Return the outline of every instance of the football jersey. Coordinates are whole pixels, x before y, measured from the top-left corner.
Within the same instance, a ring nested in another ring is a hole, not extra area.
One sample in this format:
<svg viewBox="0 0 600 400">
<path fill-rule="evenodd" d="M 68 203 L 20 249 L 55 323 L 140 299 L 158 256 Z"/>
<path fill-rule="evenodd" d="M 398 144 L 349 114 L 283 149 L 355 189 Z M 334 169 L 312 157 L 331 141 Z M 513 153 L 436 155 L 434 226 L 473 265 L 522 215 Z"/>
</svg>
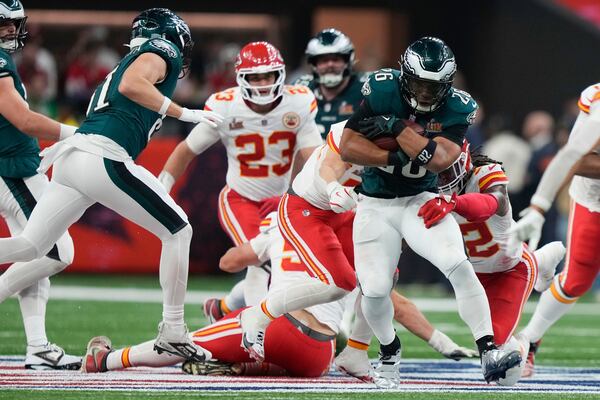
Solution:
<svg viewBox="0 0 600 400">
<path fill-rule="evenodd" d="M 21 132 L 4 117 L 0 114 L 0 176 L 14 178 L 23 178 L 35 175 L 40 162 L 39 154 L 40 150 L 37 139 L 29 136 Z M 19 76 L 15 65 L 10 55 L 2 49 L 0 49 L 0 79 L 6 77 L 11 77 L 14 83 L 14 87 L 23 99 L 27 99 L 26 90 Z"/>
<path fill-rule="evenodd" d="M 277 226 L 277 217 L 275 212 L 269 214 L 261 224 L 261 233 L 250 241 L 250 244 L 262 263 L 271 259 L 271 278 L 269 291 L 287 290 L 285 289 L 308 279 L 316 279 L 309 276 L 304 266 L 296 253 L 291 246 L 286 243 Z M 306 308 L 305 310 L 312 314 L 316 319 L 338 333 L 343 315 L 345 303 L 345 298 L 325 304 L 321 304 Z"/>
<path fill-rule="evenodd" d="M 505 271 L 511 269 L 520 262 L 523 249 L 523 243 L 510 240 L 509 228 L 514 224 L 512 217 L 512 210 L 509 203 L 507 212 L 504 216 L 494 215 L 482 222 L 470 222 L 456 213 L 452 213 L 460 226 L 469 259 L 477 273 L 489 273 Z M 475 168 L 465 187 L 465 193 L 482 193 L 492 187 L 500 185 L 507 185 L 508 179 L 504 172 L 499 164 L 491 164 Z"/>
<path fill-rule="evenodd" d="M 399 118 L 412 120 L 424 127 L 425 137 L 432 138 L 438 136 L 444 136 L 462 146 L 463 137 L 455 134 L 448 134 L 446 129 L 456 126 L 462 126 L 467 127 L 473 123 L 477 109 L 477 104 L 467 92 L 451 88 L 442 104 L 432 112 L 424 113 L 415 113 L 405 99 L 401 92 L 400 85 L 401 72 L 393 69 L 382 69 L 371 74 L 363 86 L 362 91 L 364 98 L 374 115 L 380 115 L 391 114 Z M 437 192 L 437 175 L 423 167 L 410 162 L 402 167 L 389 166 L 385 167 L 366 167 L 362 177 L 363 181 L 358 190 L 368 196 L 382 198 L 390 198 L 412 196 L 426 191 Z"/>
<path fill-rule="evenodd" d="M 216 127 L 220 139 L 226 148 L 228 163 L 226 180 L 229 187 L 250 200 L 257 201 L 270 197 L 281 195 L 288 189 L 294 155 L 297 150 L 321 145 L 322 141 L 315 123 L 317 104 L 312 92 L 305 86 L 291 86 L 285 85 L 280 103 L 272 110 L 265 114 L 255 113 L 244 101 L 239 86 L 211 95 L 206 104 L 205 109 L 217 112 L 226 119 Z"/>
<path fill-rule="evenodd" d="M 148 40 L 141 45 L 132 49 L 107 76 L 94 92 L 88 107 L 86 118 L 77 131 L 83 134 L 94 134 L 107 137 L 125 149 L 134 160 L 146 146 L 151 137 L 162 125 L 163 115 L 142 106 L 134 102 L 120 93 L 118 89 L 125 71 L 138 56 L 144 53 L 154 53 L 164 59 L 167 64 L 167 74 L 164 79 L 154 85 L 164 96 L 171 97 L 175 89 L 182 66 L 182 57 L 177 47 L 168 41 L 156 38 Z"/>
<path fill-rule="evenodd" d="M 322 162 L 328 151 L 332 151 L 339 155 L 339 147 L 346 120 L 333 124 L 327 138 L 326 143 L 315 149 L 305 164 L 292 183 L 292 188 L 296 194 L 304 199 L 314 206 L 324 210 L 330 210 L 329 199 L 326 187 L 328 186 L 319 173 Z M 361 179 L 360 175 L 365 167 L 358 165 L 348 164 L 348 168 L 338 180 L 343 186 L 354 187 L 361 183 Z"/>
<path fill-rule="evenodd" d="M 569 189 L 570 196 L 578 203 L 594 212 L 600 212 L 600 180 L 596 179 L 579 176 L 574 176 Z M 581 94 L 578 104 L 582 112 L 579 116 L 576 124 L 582 124 L 589 116 L 590 112 L 600 113 L 600 108 L 596 107 L 591 112 L 590 109 L 593 101 L 600 101 L 600 83 L 587 87 Z M 597 153 L 600 149 L 596 149 Z"/>
<path fill-rule="evenodd" d="M 349 118 L 359 106 L 362 100 L 361 88 L 367 78 L 368 74 L 364 73 L 353 73 L 350 77 L 347 85 L 340 93 L 330 100 L 325 99 L 320 90 L 320 85 L 316 83 L 312 74 L 300 77 L 295 83 L 307 86 L 312 90 L 317 100 L 318 110 L 316 117 L 316 122 L 320 133 L 323 139 L 326 139 L 327 135 L 330 130 L 332 125 L 341 121 Z"/>
</svg>

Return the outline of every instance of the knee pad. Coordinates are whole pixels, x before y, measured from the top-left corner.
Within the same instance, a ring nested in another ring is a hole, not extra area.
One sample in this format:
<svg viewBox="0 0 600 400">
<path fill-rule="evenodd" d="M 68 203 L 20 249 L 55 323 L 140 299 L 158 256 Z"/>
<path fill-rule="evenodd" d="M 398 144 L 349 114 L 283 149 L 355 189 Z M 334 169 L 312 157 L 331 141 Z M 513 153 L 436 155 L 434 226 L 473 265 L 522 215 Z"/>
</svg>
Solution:
<svg viewBox="0 0 600 400">
<path fill-rule="evenodd" d="M 369 275 L 369 279 L 364 279 L 366 280 L 360 282 L 359 286 L 362 294 L 367 297 L 380 298 L 389 296 L 393 287 L 393 277 L 384 277 L 380 276 L 378 277 L 373 275 Z"/>
</svg>

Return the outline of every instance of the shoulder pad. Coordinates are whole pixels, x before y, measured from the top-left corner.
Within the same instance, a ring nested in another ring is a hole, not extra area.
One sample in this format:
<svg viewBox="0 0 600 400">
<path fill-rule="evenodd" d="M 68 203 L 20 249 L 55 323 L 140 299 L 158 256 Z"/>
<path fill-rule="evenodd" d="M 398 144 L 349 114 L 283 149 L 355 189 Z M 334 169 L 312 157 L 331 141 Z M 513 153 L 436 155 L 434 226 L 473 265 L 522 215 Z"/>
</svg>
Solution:
<svg viewBox="0 0 600 400">
<path fill-rule="evenodd" d="M 284 96 L 286 96 L 293 105 L 296 111 L 301 115 L 310 114 L 317 109 L 317 102 L 312 90 L 306 86 L 302 85 L 285 85 L 284 90 Z"/>
<path fill-rule="evenodd" d="M 476 179 L 480 192 L 485 192 L 488 188 L 499 185 L 507 185 L 509 180 L 505 173 L 500 164 L 490 164 L 475 168 L 472 179 Z"/>
<path fill-rule="evenodd" d="M 311 88 L 314 86 L 314 76 L 311 74 L 305 74 L 296 79 L 296 81 L 292 83 L 294 84 L 292 85 L 300 85 L 307 86 Z"/>
<path fill-rule="evenodd" d="M 14 63 L 12 59 L 8 54 L 3 51 L 0 51 L 0 77 L 11 75 L 15 73 L 16 69 Z"/>
<path fill-rule="evenodd" d="M 453 123 L 449 125 L 470 125 L 474 122 L 477 112 L 478 106 L 475 100 L 471 96 L 470 94 L 464 91 L 453 88 L 451 88 L 444 106 L 449 112 L 453 114 L 450 118 Z"/>
<path fill-rule="evenodd" d="M 178 48 L 170 42 L 166 40 L 158 38 L 154 38 L 147 41 L 141 45 L 139 51 L 142 52 L 153 52 L 162 55 L 166 58 L 171 59 L 177 59 L 182 58 Z"/>
<path fill-rule="evenodd" d="M 399 95 L 399 81 L 400 71 L 388 68 L 384 68 L 370 74 L 362 87 L 361 92 L 373 111 L 377 114 L 378 113 L 387 112 L 390 106 L 391 97 L 394 96 Z"/>
<path fill-rule="evenodd" d="M 357 81 L 362 82 L 366 82 L 369 77 L 372 73 L 373 72 L 361 72 L 355 74 Z"/>
<path fill-rule="evenodd" d="M 223 114 L 228 106 L 231 105 L 237 94 L 239 93 L 236 87 L 234 87 L 222 91 L 214 93 L 206 100 L 205 105 L 205 109 L 218 112 Z"/>
<path fill-rule="evenodd" d="M 586 113 L 589 113 L 592 102 L 600 98 L 600 83 L 589 86 L 581 93 L 578 103 L 580 110 Z"/>
</svg>

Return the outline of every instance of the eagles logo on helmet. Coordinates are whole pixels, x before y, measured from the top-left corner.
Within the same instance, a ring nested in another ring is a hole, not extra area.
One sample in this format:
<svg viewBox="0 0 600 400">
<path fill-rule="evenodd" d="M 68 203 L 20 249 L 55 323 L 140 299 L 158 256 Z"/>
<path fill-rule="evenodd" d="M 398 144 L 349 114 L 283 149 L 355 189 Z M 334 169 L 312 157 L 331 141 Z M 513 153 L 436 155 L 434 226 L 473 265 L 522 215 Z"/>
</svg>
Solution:
<svg viewBox="0 0 600 400">
<path fill-rule="evenodd" d="M 242 98 L 258 105 L 264 105 L 272 103 L 282 96 L 285 78 L 285 63 L 278 49 L 268 42 L 260 41 L 262 42 L 251 42 L 243 47 L 237 57 L 235 67 L 236 75 L 236 80 L 241 89 Z M 273 84 L 260 86 L 253 86 L 248 80 L 248 76 L 254 74 L 263 74 L 272 72 L 275 74 L 275 80 Z"/>
<path fill-rule="evenodd" d="M 22 3 L 18 0 L 0 0 L 0 26 L 4 26 L 11 23 L 15 25 L 15 31 L 0 38 L 0 47 L 7 52 L 11 53 L 23 47 L 24 47 L 24 42 L 27 36 L 26 24 L 27 18 L 25 15 Z"/>
</svg>

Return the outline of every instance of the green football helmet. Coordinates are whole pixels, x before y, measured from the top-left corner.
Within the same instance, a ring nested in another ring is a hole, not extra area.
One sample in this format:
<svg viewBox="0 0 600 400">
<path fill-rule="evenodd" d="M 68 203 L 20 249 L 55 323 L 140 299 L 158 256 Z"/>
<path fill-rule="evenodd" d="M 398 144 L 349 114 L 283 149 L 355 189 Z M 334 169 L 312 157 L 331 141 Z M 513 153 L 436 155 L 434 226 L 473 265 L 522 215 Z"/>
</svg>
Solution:
<svg viewBox="0 0 600 400">
<path fill-rule="evenodd" d="M 0 37 L 0 47 L 9 53 L 16 51 L 24 46 L 24 42 L 27 36 L 26 23 L 27 18 L 25 15 L 22 3 L 18 0 L 0 0 L 0 27 L 11 23 L 15 25 L 15 32 Z"/>
<path fill-rule="evenodd" d="M 457 68 L 453 52 L 441 39 L 433 37 L 423 37 L 410 45 L 406 50 L 400 62 L 401 68 L 401 89 L 403 97 L 414 110 L 422 113 L 431 112 L 438 108 L 443 103 L 451 88 L 455 73 Z"/>
<path fill-rule="evenodd" d="M 353 44 L 349 38 L 345 34 L 338 30 L 330 28 L 321 31 L 313 38 L 309 41 L 305 52 L 308 62 L 312 65 L 313 75 L 316 82 L 322 84 L 327 87 L 335 87 L 339 85 L 345 77 L 350 75 L 355 59 L 355 52 Z M 331 73 L 319 74 L 316 68 L 317 58 L 325 55 L 340 55 L 345 59 L 346 64 L 343 70 L 338 73 Z"/>
<path fill-rule="evenodd" d="M 189 68 L 191 61 L 192 50 L 194 45 L 189 27 L 182 19 L 170 10 L 165 8 L 152 8 L 141 12 L 133 21 L 132 32 L 132 40 L 140 38 L 148 39 L 161 38 L 169 41 L 175 45 L 181 52 L 183 59 L 182 76 L 184 76 Z"/>
</svg>

